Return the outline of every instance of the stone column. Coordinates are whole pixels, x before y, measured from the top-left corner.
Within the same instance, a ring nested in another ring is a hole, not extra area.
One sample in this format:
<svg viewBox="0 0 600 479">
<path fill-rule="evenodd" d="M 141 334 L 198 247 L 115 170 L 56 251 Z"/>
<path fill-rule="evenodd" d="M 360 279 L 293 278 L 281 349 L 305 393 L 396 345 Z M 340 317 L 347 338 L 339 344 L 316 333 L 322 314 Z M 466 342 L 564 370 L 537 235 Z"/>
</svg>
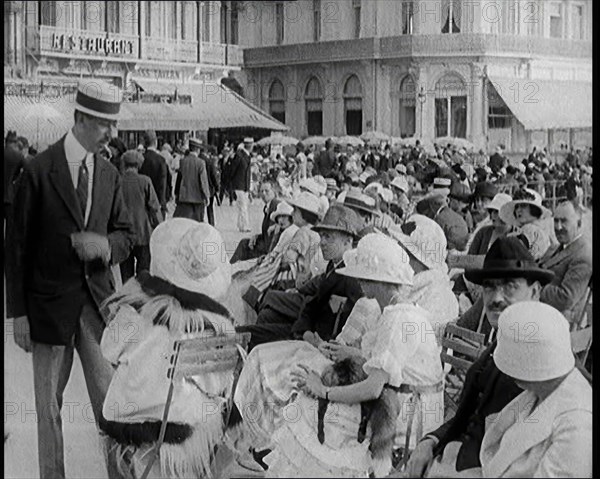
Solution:
<svg viewBox="0 0 600 479">
<path fill-rule="evenodd" d="M 467 114 L 469 115 L 470 131 L 469 139 L 477 148 L 483 148 L 485 141 L 483 124 L 486 117 L 486 113 L 483 109 L 483 98 L 485 77 L 484 72 L 484 67 L 482 64 L 474 63 L 471 66 L 471 78 L 468 90 Z"/>
</svg>

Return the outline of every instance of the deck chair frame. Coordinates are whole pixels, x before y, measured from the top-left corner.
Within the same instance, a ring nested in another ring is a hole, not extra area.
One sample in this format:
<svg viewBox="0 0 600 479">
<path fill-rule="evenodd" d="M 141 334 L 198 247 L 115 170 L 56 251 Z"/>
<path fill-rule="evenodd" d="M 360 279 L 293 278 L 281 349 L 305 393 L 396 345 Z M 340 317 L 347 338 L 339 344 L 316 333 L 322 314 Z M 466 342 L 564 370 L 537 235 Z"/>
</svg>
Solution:
<svg viewBox="0 0 600 479">
<path fill-rule="evenodd" d="M 140 479 L 146 479 L 155 462 L 159 455 L 165 436 L 169 413 L 174 393 L 174 382 L 179 379 L 205 373 L 228 370 L 233 369 L 234 374 L 231 397 L 227 399 L 224 420 L 224 425 L 228 423 L 233 407 L 233 395 L 250 338 L 250 333 L 238 333 L 232 335 L 185 339 L 175 341 L 170 359 L 170 366 L 167 373 L 170 383 L 161 423 L 159 437 L 144 471 Z"/>
</svg>

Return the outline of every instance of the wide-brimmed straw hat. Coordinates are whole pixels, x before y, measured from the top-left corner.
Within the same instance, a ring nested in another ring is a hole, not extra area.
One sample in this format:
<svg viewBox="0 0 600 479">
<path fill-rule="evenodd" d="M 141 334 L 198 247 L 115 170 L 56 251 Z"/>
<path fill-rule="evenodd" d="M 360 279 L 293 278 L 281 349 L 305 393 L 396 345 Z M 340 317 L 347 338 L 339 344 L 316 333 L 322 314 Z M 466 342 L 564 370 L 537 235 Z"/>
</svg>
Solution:
<svg viewBox="0 0 600 479">
<path fill-rule="evenodd" d="M 286 201 L 292 206 L 298 208 L 321 217 L 321 203 L 318 197 L 308 191 L 304 191 L 299 193 L 296 197 Z"/>
<path fill-rule="evenodd" d="M 494 362 L 500 371 L 509 376 L 518 380 L 535 382 L 551 380 L 564 376 L 570 372 L 575 366 L 575 360 L 572 350 L 569 323 L 563 315 L 555 308 L 547 304 L 535 301 L 513 303 L 501 313 L 498 323 L 497 346 L 493 355 Z"/>
<path fill-rule="evenodd" d="M 483 281 L 488 279 L 521 278 L 536 280 L 540 282 L 542 286 L 552 281 L 554 274 L 551 270 L 540 268 L 522 241 L 515 237 L 500 237 L 491 246 L 484 259 L 483 269 L 467 269 L 464 274 L 465 278 L 470 282 L 481 285 Z"/>
<path fill-rule="evenodd" d="M 326 185 L 325 188 L 312 178 L 305 178 L 299 181 L 299 185 L 300 189 L 307 191 L 311 193 L 316 196 L 320 196 L 326 192 Z"/>
<path fill-rule="evenodd" d="M 405 176 L 398 176 L 391 181 L 391 186 L 398 189 L 406 194 L 408 194 L 409 190 L 409 185 L 407 180 Z"/>
<path fill-rule="evenodd" d="M 359 279 L 395 284 L 402 285 L 413 285 L 414 272 L 410 266 L 408 255 L 404 249 L 393 239 L 380 233 L 369 233 L 358 242 L 357 248 L 345 252 L 343 256 L 345 267 L 337 270 L 338 274 Z"/>
<path fill-rule="evenodd" d="M 368 195 L 361 192 L 355 188 L 351 188 L 346 194 L 344 201 L 344 205 L 352 209 L 357 210 L 371 214 L 379 216 L 380 212 L 376 208 L 376 204 L 374 199 Z"/>
<path fill-rule="evenodd" d="M 283 202 L 278 203 L 277 207 L 275 211 L 271 213 L 270 217 L 271 221 L 275 222 L 276 221 L 278 216 L 292 216 L 293 212 L 293 207 L 285 201 L 281 201 Z"/>
<path fill-rule="evenodd" d="M 204 294 L 215 299 L 222 297 L 227 291 L 231 283 L 231 266 L 227 257 L 225 244 L 218 230 L 206 223 L 201 223 L 187 218 L 172 218 L 158 225 L 151 235 L 150 242 L 151 263 L 150 268 L 150 273 L 183 289 Z"/>
<path fill-rule="evenodd" d="M 342 205 L 333 204 L 327 211 L 322 221 L 313 227 L 313 231 L 319 232 L 325 230 L 342 232 L 357 237 L 359 232 L 364 226 L 363 222 L 356 212 L 349 208 Z"/>
<path fill-rule="evenodd" d="M 391 236 L 395 239 L 409 252 L 424 265 L 430 269 L 437 269 L 447 271 L 446 259 L 447 253 L 447 242 L 444 231 L 435 221 L 423 215 L 417 214 L 412 214 L 402 226 L 395 225 L 388 229 Z"/>
<path fill-rule="evenodd" d="M 515 207 L 519 205 L 529 205 L 539 211 L 539 219 L 544 219 L 550 216 L 552 212 L 542 205 L 542 197 L 537 191 L 527 188 L 523 188 L 515 193 L 513 200 L 503 205 L 499 211 L 500 218 L 507 224 L 513 226 L 521 226 L 515 216 Z"/>
<path fill-rule="evenodd" d="M 95 78 L 79 81 L 75 102 L 75 109 L 90 116 L 114 121 L 118 120 L 122 99 L 122 92 L 119 88 L 104 81 Z"/>
</svg>

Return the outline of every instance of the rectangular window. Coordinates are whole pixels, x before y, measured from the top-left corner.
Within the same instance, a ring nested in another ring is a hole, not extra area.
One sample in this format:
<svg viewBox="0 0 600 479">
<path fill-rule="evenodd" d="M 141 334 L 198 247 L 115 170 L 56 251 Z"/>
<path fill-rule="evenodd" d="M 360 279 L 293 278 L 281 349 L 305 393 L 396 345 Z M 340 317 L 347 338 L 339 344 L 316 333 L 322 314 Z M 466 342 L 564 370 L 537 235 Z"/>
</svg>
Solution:
<svg viewBox="0 0 600 479">
<path fill-rule="evenodd" d="M 42 1 L 40 4 L 40 9 L 39 13 L 40 17 L 40 24 L 46 26 L 56 26 L 56 1 Z"/>
<path fill-rule="evenodd" d="M 574 5 L 572 15 L 572 38 L 578 40 L 583 40 L 585 37 L 584 33 L 585 27 L 584 29 L 583 5 Z"/>
<path fill-rule="evenodd" d="M 275 10 L 276 16 L 276 44 L 282 44 L 284 39 L 284 7 L 283 3 L 277 3 L 275 6 L 276 12 Z"/>
<path fill-rule="evenodd" d="M 211 7 L 208 1 L 204 1 L 206 2 L 202 2 L 201 9 L 202 7 L 202 41 L 207 43 L 211 43 L 211 37 L 210 18 L 211 20 L 210 12 Z"/>
<path fill-rule="evenodd" d="M 221 39 L 219 43 L 226 44 L 228 40 L 228 6 L 225 2 L 221 2 L 220 18 L 221 30 L 220 35 L 221 33 Z"/>
<path fill-rule="evenodd" d="M 562 5 L 559 3 L 553 3 L 549 5 L 550 15 L 550 38 L 562 38 L 563 34 L 562 9 Z"/>
<path fill-rule="evenodd" d="M 108 32 L 113 33 L 119 33 L 120 31 L 119 22 L 120 24 L 119 6 L 120 2 L 116 1 L 107 1 L 106 4 L 107 26 Z"/>
<path fill-rule="evenodd" d="M 188 33 L 187 34 L 186 24 L 188 19 L 187 14 L 188 14 L 187 1 L 182 1 L 181 4 L 181 38 L 185 40 Z"/>
<path fill-rule="evenodd" d="M 361 0 L 352 0 L 353 5 L 354 19 L 354 37 L 356 38 L 360 38 L 361 22 Z"/>
<path fill-rule="evenodd" d="M 307 111 L 307 132 L 309 136 L 318 135 L 322 135 L 323 129 L 323 117 L 322 110 L 316 110 L 314 111 Z"/>
<path fill-rule="evenodd" d="M 467 110 L 467 96 L 453 96 L 450 101 L 451 113 L 451 136 L 458 138 L 466 138 Z"/>
<path fill-rule="evenodd" d="M 145 6 L 145 36 L 148 37 L 152 36 L 152 4 L 156 2 L 148 2 Z"/>
<path fill-rule="evenodd" d="M 402 5 L 402 34 L 413 34 L 414 9 L 414 4 L 413 0 L 403 0 Z"/>
<path fill-rule="evenodd" d="M 490 106 L 488 113 L 488 126 L 490 129 L 503 128 L 510 128 L 511 126 L 512 114 L 508 107 L 504 106 Z"/>
<path fill-rule="evenodd" d="M 435 115 L 436 133 L 436 137 L 443 137 L 448 135 L 448 102 L 447 98 L 435 98 Z"/>
<path fill-rule="evenodd" d="M 168 38 L 177 39 L 177 3 L 178 2 L 174 1 L 167 4 L 170 5 L 168 22 L 169 26 L 169 33 Z"/>
<path fill-rule="evenodd" d="M 313 40 L 316 42 L 320 41 L 321 31 L 321 0 L 314 0 L 313 9 Z"/>
<path fill-rule="evenodd" d="M 270 110 L 269 112 L 272 117 L 285 124 L 285 102 L 280 100 L 270 100 Z"/>
<path fill-rule="evenodd" d="M 231 34 L 230 43 L 236 46 L 239 42 L 238 34 L 239 26 L 239 7 L 237 1 L 232 2 L 231 17 Z"/>
</svg>

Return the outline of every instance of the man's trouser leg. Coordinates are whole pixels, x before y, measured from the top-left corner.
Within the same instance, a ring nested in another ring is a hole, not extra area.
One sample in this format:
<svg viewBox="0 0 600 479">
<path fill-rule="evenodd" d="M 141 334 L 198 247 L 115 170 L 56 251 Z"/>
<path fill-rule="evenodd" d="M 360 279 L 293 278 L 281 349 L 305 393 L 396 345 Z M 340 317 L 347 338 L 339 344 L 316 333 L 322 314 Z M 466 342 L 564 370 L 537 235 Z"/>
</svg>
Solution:
<svg viewBox="0 0 600 479">
<path fill-rule="evenodd" d="M 237 197 L 238 219 L 238 229 L 243 232 L 245 231 L 249 231 L 250 229 L 248 214 L 248 192 L 240 190 L 234 190 Z"/>
<path fill-rule="evenodd" d="M 73 346 L 50 345 L 36 342 L 32 342 L 35 402 L 37 417 L 38 451 L 40 478 L 64 478 L 65 474 L 61 411 L 63 400 L 63 394 L 70 375 L 73 359 Z"/>
<path fill-rule="evenodd" d="M 206 210 L 209 224 L 213 226 L 215 225 L 214 210 L 214 206 L 215 196 L 211 196 L 209 203 Z"/>
<path fill-rule="evenodd" d="M 135 273 L 136 275 L 145 270 L 148 271 L 150 270 L 150 252 L 149 245 L 138 245 L 133 247 L 133 253 L 136 259 Z"/>
<path fill-rule="evenodd" d="M 134 251 L 132 251 L 129 257 L 119 265 L 122 279 L 123 283 L 126 283 L 134 274 L 134 270 L 135 256 Z"/>
<path fill-rule="evenodd" d="M 99 314 L 96 306 L 91 297 L 84 305 L 80 318 L 78 331 L 75 336 L 75 346 L 80 358 L 90 400 L 90 407 L 84 408 L 84 418 L 88 421 L 95 421 L 97 428 L 99 423 L 104 421 L 102 414 L 103 403 L 114 372 L 112 365 L 104 357 L 101 352 L 100 343 L 105 323 Z M 108 439 L 100 430 L 100 446 L 107 468 L 108 478 L 119 477 L 116 466 L 116 458 L 108 453 L 107 447 L 109 443 Z"/>
</svg>

